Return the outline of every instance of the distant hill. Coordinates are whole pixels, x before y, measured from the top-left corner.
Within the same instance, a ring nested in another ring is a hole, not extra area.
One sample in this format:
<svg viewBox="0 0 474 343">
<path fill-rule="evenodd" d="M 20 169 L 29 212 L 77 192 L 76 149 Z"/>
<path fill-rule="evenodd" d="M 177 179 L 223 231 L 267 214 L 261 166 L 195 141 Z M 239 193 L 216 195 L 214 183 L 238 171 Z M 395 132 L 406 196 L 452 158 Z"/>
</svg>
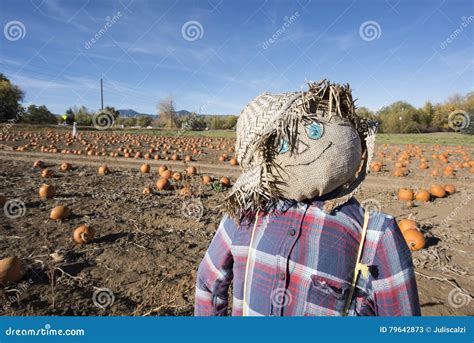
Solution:
<svg viewBox="0 0 474 343">
<path fill-rule="evenodd" d="M 154 117 L 158 117 L 158 115 L 154 114 L 152 114 L 140 113 L 132 109 L 121 109 L 117 110 L 120 114 L 121 117 L 136 117 L 145 115 L 148 116 Z M 178 110 L 176 112 L 179 117 L 192 115 L 191 114 L 192 112 L 185 110 Z M 214 116 L 215 115 L 207 114 L 202 114 L 202 116 L 206 117 L 210 116 Z M 227 116 L 231 114 L 227 114 L 225 115 L 218 115 L 221 116 Z"/>
<path fill-rule="evenodd" d="M 186 110 L 180 110 L 175 112 L 178 114 L 176 115 L 181 116 L 187 116 L 191 115 L 192 112 L 190 112 Z"/>
<path fill-rule="evenodd" d="M 117 110 L 120 114 L 121 117 L 136 117 L 145 115 L 148 116 L 154 116 L 156 115 L 150 114 L 140 113 L 132 109 L 121 109 Z"/>
</svg>

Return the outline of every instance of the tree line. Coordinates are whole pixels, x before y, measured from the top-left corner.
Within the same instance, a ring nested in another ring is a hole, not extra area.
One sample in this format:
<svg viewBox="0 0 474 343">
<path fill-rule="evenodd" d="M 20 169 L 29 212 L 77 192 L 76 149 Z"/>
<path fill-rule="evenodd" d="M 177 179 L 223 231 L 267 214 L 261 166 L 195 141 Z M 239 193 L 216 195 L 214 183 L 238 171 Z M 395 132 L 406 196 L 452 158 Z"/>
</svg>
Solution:
<svg viewBox="0 0 474 343">
<path fill-rule="evenodd" d="M 464 111 L 470 118 L 474 112 L 474 91 L 464 95 L 456 95 L 449 97 L 446 101 L 439 103 L 426 102 L 423 107 L 417 108 L 404 101 L 397 101 L 375 112 L 363 107 L 357 108 L 357 113 L 363 117 L 377 121 L 379 126 L 379 132 L 386 133 L 419 133 L 451 130 L 448 119 L 450 114 L 455 111 Z M 23 106 L 24 92 L 17 86 L 12 83 L 0 72 L 0 122 L 20 122 L 38 124 L 55 124 L 59 122 L 70 124 L 77 121 L 78 125 L 92 126 L 94 112 L 83 106 L 74 106 L 69 108 L 64 115 L 57 116 L 50 112 L 45 105 L 39 106 L 35 105 Z M 177 114 L 174 100 L 171 96 L 162 100 L 157 106 L 157 117 L 142 115 L 134 117 L 121 117 L 118 111 L 113 107 L 106 107 L 104 110 L 113 116 L 115 125 L 124 126 L 137 126 L 144 127 L 151 126 L 172 129 L 182 128 L 192 130 L 217 129 L 233 129 L 239 116 L 205 116 L 194 113 L 183 116 Z M 471 127 L 474 125 L 474 118 L 471 118 Z M 472 133 L 473 129 L 467 130 Z"/>
<path fill-rule="evenodd" d="M 450 96 L 445 102 L 434 104 L 428 101 L 421 108 L 417 108 L 404 101 L 398 101 L 375 112 L 369 110 L 365 107 L 361 107 L 357 109 L 357 113 L 363 117 L 378 121 L 379 132 L 384 133 L 420 133 L 452 130 L 449 124 L 449 115 L 456 111 L 463 111 L 470 117 L 471 127 L 474 123 L 474 91 L 463 96 L 459 95 Z"/>
</svg>

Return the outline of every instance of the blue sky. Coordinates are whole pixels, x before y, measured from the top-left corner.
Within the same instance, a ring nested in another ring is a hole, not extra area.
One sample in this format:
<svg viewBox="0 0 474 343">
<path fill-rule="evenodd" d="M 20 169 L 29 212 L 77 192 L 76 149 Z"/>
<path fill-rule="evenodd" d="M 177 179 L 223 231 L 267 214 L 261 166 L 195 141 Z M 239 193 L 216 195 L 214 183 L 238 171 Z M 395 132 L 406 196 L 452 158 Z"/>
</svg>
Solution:
<svg viewBox="0 0 474 343">
<path fill-rule="evenodd" d="M 131 108 L 144 113 L 155 113 L 157 103 L 166 96 L 173 96 L 178 108 L 216 114 L 238 113 L 247 102 L 262 92 L 279 92 L 300 90 L 306 80 L 328 79 L 342 83 L 350 83 L 359 105 L 375 110 L 398 100 L 404 100 L 421 107 L 425 101 L 441 102 L 454 93 L 464 94 L 473 90 L 474 70 L 474 6 L 472 1 L 415 1 L 411 0 L 349 1 L 335 0 L 331 1 L 303 0 L 294 1 L 208 0 L 197 1 L 93 0 L 0 0 L 0 23 L 4 29 L 0 41 L 0 71 L 26 91 L 25 103 L 45 104 L 55 113 L 63 113 L 71 105 L 84 105 L 94 110 L 100 107 L 99 79 L 104 78 L 105 104 L 119 108 Z"/>
</svg>

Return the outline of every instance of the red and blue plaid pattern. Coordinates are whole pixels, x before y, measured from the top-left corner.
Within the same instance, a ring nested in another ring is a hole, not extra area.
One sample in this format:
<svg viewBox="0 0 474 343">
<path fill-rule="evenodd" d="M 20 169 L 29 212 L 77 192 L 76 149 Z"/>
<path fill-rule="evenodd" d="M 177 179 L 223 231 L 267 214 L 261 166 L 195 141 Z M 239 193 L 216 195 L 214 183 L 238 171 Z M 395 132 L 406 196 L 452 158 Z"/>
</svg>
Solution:
<svg viewBox="0 0 474 343">
<path fill-rule="evenodd" d="M 352 281 L 362 229 L 364 209 L 353 199 L 329 215 L 322 211 L 323 201 L 315 201 L 285 204 L 276 212 L 258 216 L 252 247 L 249 248 L 254 223 L 244 223 L 238 226 L 228 217 L 223 218 L 198 271 L 195 302 L 195 315 L 204 316 L 227 315 L 229 285 L 233 282 L 232 315 L 243 315 L 244 307 L 246 316 L 342 316 Z M 357 316 L 405 316 L 420 315 L 420 308 L 411 254 L 393 217 L 377 212 L 371 212 L 362 258 L 362 262 L 370 267 L 368 277 L 360 275 L 348 315 Z M 249 259 L 246 283 L 244 287 L 247 259 Z M 244 305 L 244 288 L 246 292 Z"/>
</svg>

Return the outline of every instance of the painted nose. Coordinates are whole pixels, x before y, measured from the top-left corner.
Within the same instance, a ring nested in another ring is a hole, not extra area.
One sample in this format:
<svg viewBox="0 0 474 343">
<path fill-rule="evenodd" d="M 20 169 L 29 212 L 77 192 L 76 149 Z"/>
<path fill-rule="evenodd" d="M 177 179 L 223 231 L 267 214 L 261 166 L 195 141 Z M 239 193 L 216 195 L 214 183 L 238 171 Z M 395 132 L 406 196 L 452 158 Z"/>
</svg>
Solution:
<svg viewBox="0 0 474 343">
<path fill-rule="evenodd" d="M 297 150 L 296 148 L 297 154 L 301 154 L 308 150 L 309 146 L 305 143 L 302 140 L 298 139 L 297 144 Z"/>
</svg>

